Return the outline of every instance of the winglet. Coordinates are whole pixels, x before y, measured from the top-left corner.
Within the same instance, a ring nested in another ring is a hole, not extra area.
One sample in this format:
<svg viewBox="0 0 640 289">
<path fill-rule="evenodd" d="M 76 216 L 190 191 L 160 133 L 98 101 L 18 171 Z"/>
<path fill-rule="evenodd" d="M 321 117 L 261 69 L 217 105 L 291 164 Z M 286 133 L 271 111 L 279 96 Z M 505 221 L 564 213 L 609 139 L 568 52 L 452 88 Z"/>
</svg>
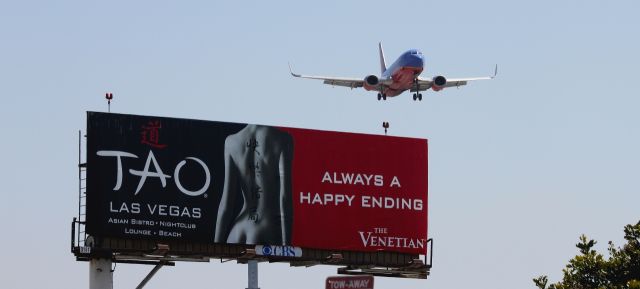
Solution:
<svg viewBox="0 0 640 289">
<path fill-rule="evenodd" d="M 293 77 L 302 77 L 300 76 L 302 75 L 298 74 L 293 73 L 290 63 L 288 63 L 290 72 Z"/>
<path fill-rule="evenodd" d="M 495 75 L 491 76 L 491 79 L 495 78 L 497 76 L 498 70 L 498 65 L 496 64 L 494 72 L 494 74 Z"/>
</svg>

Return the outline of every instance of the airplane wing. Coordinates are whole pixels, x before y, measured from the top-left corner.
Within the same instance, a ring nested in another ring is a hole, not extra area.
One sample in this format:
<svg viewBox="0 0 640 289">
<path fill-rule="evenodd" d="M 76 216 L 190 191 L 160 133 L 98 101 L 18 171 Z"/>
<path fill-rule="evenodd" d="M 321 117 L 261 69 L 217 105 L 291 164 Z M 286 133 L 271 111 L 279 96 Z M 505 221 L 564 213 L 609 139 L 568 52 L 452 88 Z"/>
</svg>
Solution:
<svg viewBox="0 0 640 289">
<path fill-rule="evenodd" d="M 496 65 L 494 73 L 492 76 L 483 77 L 461 78 L 456 78 L 446 79 L 446 84 L 441 88 L 456 87 L 466 85 L 469 81 L 484 80 L 489 80 L 495 78 L 497 74 L 497 65 Z M 418 78 L 419 91 L 424 91 L 430 89 L 433 85 L 433 79 Z M 412 92 L 417 91 L 415 83 L 410 90 Z"/>
<path fill-rule="evenodd" d="M 335 86 L 340 86 L 353 88 L 357 88 L 362 87 L 364 83 L 364 79 L 355 78 L 337 77 L 318 76 L 306 75 L 297 74 L 292 72 L 290 64 L 289 66 L 290 72 L 292 76 L 300 78 L 323 80 L 323 83 Z"/>
</svg>

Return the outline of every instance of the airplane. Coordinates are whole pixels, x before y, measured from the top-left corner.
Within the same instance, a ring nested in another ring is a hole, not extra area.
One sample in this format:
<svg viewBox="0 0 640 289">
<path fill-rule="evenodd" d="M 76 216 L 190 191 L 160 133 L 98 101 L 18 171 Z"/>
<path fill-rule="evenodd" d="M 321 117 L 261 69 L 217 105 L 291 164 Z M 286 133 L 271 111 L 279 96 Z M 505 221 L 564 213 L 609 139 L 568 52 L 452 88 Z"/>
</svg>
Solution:
<svg viewBox="0 0 640 289">
<path fill-rule="evenodd" d="M 481 80 L 487 80 L 495 78 L 497 74 L 497 64 L 493 76 L 466 78 L 456 78 L 448 79 L 441 75 L 435 76 L 431 78 L 421 78 L 420 75 L 424 69 L 425 59 L 422 53 L 416 49 L 411 49 L 405 52 L 389 67 L 387 67 L 381 41 L 379 44 L 379 51 L 381 72 L 380 76 L 372 75 L 365 76 L 364 79 L 357 78 L 331 77 L 307 75 L 303 75 L 294 73 L 289 63 L 290 72 L 293 77 L 302 78 L 323 80 L 325 84 L 355 88 L 363 87 L 366 91 L 378 91 L 377 99 L 379 100 L 397 96 L 407 90 L 414 92 L 413 97 L 413 101 L 422 100 L 422 92 L 431 89 L 434 91 L 439 91 L 448 87 L 457 87 L 465 85 L 470 81 Z"/>
</svg>

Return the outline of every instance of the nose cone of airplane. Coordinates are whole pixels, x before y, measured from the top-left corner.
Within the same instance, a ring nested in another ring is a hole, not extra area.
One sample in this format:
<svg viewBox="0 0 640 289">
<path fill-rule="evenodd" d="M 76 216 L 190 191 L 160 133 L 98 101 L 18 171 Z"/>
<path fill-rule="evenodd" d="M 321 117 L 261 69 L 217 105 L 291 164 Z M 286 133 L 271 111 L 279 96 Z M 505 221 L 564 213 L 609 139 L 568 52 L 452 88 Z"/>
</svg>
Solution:
<svg viewBox="0 0 640 289">
<path fill-rule="evenodd" d="M 414 67 L 419 68 L 417 67 L 422 68 L 424 65 L 424 57 L 422 53 L 420 51 L 416 50 L 409 50 L 404 56 L 405 67 L 406 66 Z"/>
<path fill-rule="evenodd" d="M 417 54 L 412 56 L 415 58 L 416 67 L 423 67 L 424 63 L 424 56 L 421 54 Z"/>
</svg>

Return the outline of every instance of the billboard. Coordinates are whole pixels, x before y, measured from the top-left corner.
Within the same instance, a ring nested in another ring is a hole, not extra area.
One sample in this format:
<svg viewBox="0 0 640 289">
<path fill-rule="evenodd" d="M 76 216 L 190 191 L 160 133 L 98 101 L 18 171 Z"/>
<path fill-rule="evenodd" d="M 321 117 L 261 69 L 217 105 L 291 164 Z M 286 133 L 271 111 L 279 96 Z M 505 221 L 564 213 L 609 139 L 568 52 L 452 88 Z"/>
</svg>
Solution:
<svg viewBox="0 0 640 289">
<path fill-rule="evenodd" d="M 227 244 L 244 244 L 371 252 L 384 251 L 419 254 L 426 253 L 427 239 L 427 140 L 421 139 L 334 132 L 282 127 L 120 114 L 88 112 L 87 129 L 87 232 L 96 237 L 154 240 L 167 240 Z"/>
</svg>

